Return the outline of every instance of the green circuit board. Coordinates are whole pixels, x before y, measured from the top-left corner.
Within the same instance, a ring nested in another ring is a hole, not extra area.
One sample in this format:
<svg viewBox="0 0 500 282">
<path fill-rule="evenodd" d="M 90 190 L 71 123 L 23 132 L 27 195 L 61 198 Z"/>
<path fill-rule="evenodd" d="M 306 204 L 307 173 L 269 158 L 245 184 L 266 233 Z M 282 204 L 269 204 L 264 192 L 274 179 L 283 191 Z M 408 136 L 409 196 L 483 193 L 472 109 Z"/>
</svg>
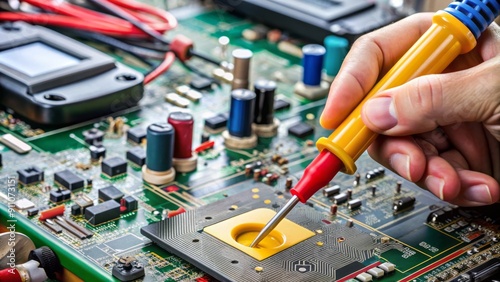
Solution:
<svg viewBox="0 0 500 282">
<path fill-rule="evenodd" d="M 280 50 L 277 45 L 266 40 L 248 41 L 242 37 L 243 30 L 255 28 L 257 24 L 217 9 L 195 8 L 179 17 L 179 26 L 168 37 L 183 34 L 194 40 L 196 49 L 210 57 L 220 57 L 218 38 L 226 35 L 231 41 L 228 53 L 235 48 L 246 48 L 253 51 L 251 78 L 267 78 L 277 81 L 277 98 L 290 102 L 290 107 L 276 112 L 275 116 L 281 123 L 276 138 L 260 138 L 256 149 L 238 150 L 225 147 L 221 133 L 211 134 L 210 139 L 215 141 L 214 148 L 199 154 L 197 169 L 189 173 L 179 173 L 173 182 L 163 186 L 151 185 L 143 182 L 141 168 L 129 162 L 126 174 L 111 178 L 101 173 L 101 163 L 91 161 L 88 144 L 84 141 L 83 132 L 95 128 L 105 132 L 103 146 L 107 149 L 106 158 L 119 157 L 124 159 L 127 151 L 141 145 L 128 142 L 125 132 L 130 128 L 145 127 L 155 122 L 166 121 L 169 114 L 180 109 L 164 100 L 166 94 L 172 92 L 179 86 L 188 85 L 195 75 L 176 62 L 168 73 L 146 87 L 144 98 L 138 106 L 114 115 L 62 128 L 47 128 L 33 125 L 6 112 L 0 112 L 0 132 L 14 134 L 34 148 L 28 154 L 20 155 L 5 146 L 0 146 L 3 166 L 0 171 L 0 220 L 5 226 L 9 219 L 15 218 L 17 231 L 27 234 L 36 244 L 50 246 L 62 260 L 62 265 L 85 281 L 119 281 L 110 274 L 120 256 L 133 256 L 144 266 L 146 275 L 137 281 L 199 281 L 222 280 L 275 281 L 276 277 L 287 277 L 287 281 L 314 281 L 292 268 L 271 268 L 255 275 L 255 264 L 242 253 L 236 253 L 242 261 L 236 270 L 253 274 L 240 280 L 230 275 L 235 269 L 216 269 L 202 263 L 206 257 L 197 261 L 164 247 L 143 234 L 141 229 L 154 224 L 166 224 L 168 212 L 184 208 L 188 215 L 220 200 L 249 203 L 251 207 L 264 206 L 277 210 L 290 195 L 286 187 L 287 178 L 296 183 L 304 169 L 318 153 L 313 141 L 330 134 L 317 123 L 326 99 L 311 101 L 293 93 L 294 84 L 301 78 L 300 58 Z M 319 192 L 306 204 L 315 230 L 335 230 L 339 233 L 325 238 L 325 250 L 300 259 L 291 260 L 278 256 L 270 257 L 265 265 L 284 265 L 298 261 L 318 268 L 323 261 L 328 269 L 322 279 L 315 276 L 315 281 L 357 281 L 356 276 L 384 263 L 395 264 L 395 269 L 375 281 L 470 281 L 457 279 L 464 273 L 496 260 L 500 253 L 498 216 L 489 209 L 464 209 L 449 205 L 387 170 L 380 171 L 375 179 L 367 179 L 365 175 L 379 170 L 380 166 L 365 154 L 357 162 L 359 177 L 340 173 L 328 187 L 339 185 L 342 192 L 351 194 L 350 199 L 360 199 L 361 207 L 352 208 L 346 203 L 338 203 Z M 54 179 L 54 174 L 67 169 L 85 180 L 85 187 L 72 193 L 71 198 L 65 202 L 65 216 L 91 232 L 93 237 L 82 239 L 66 231 L 56 233 L 39 220 L 39 215 L 28 216 L 26 210 L 13 207 L 12 202 L 26 198 L 36 207 L 48 209 L 61 204 L 50 201 L 49 192 L 61 186 Z M 81 215 L 71 215 L 71 209 L 77 198 L 85 196 L 98 204 L 98 190 L 112 184 L 123 193 L 138 200 L 138 210 L 121 213 L 119 218 L 93 226 Z M 194 115 L 194 147 L 200 145 L 205 119 L 217 114 L 228 112 L 231 86 L 222 82 L 202 92 L 200 102 L 190 102 L 186 110 Z M 17 181 L 17 171 L 34 166 L 44 171 L 44 181 L 32 185 L 24 185 Z M 304 138 L 292 137 L 287 130 L 300 121 L 314 127 L 314 133 Z M 276 198 L 269 202 L 247 196 L 249 189 L 266 186 Z M 247 165 L 257 164 L 278 179 L 272 180 L 246 172 Z M 215 67 L 193 58 L 192 67 L 210 75 Z M 395 211 L 394 202 L 411 198 L 415 201 L 406 208 Z M 110 125 L 118 119 L 125 123 L 117 132 Z M 126 64 L 131 59 L 116 53 L 116 58 Z M 209 245 L 205 245 L 208 253 L 218 251 Z M 280 163 L 272 158 L 277 155 L 287 162 Z M 308 247 L 297 245 L 296 253 Z M 334 240 L 328 250 L 328 240 Z M 291 41 L 299 45 L 307 42 Z"/>
</svg>

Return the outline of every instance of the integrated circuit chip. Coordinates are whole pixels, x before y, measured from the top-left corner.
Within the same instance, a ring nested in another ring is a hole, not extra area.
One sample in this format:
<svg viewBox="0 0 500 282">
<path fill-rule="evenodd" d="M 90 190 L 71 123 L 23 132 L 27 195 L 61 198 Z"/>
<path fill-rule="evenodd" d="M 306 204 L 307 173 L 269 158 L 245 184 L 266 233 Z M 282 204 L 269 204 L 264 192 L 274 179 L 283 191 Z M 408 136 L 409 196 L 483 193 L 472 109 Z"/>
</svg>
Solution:
<svg viewBox="0 0 500 282">
<path fill-rule="evenodd" d="M 280 247 L 289 236 L 298 235 L 307 235 L 299 240 L 296 244 L 280 250 L 264 258 L 258 258 L 242 250 L 247 243 L 236 249 L 235 244 L 251 241 L 263 225 L 259 225 L 258 218 L 238 220 L 239 216 L 260 210 L 269 210 L 271 216 L 285 204 L 287 199 L 275 193 L 269 186 L 247 182 L 240 184 L 242 192 L 219 201 L 150 225 L 142 228 L 141 233 L 164 249 L 186 260 L 220 281 L 242 281 L 242 277 L 247 281 L 334 281 L 345 276 L 337 271 L 350 264 L 356 263 L 364 267 L 360 262 L 373 255 L 373 249 L 381 247 L 380 243 L 374 242 L 372 236 L 356 227 L 347 228 L 344 220 L 330 221 L 326 219 L 327 215 L 306 205 L 297 205 L 286 218 L 301 228 L 292 228 L 297 234 L 291 234 L 286 230 L 282 237 L 278 234 L 276 242 L 267 247 L 263 245 L 253 250 L 258 253 L 267 252 L 276 247 Z M 234 227 L 217 228 L 222 223 L 233 220 Z M 213 235 L 214 229 L 227 234 L 225 239 Z M 253 234 L 247 234 L 240 230 L 254 232 Z M 246 234 L 250 238 L 237 238 Z M 345 238 L 342 242 L 336 239 L 340 237 Z M 312 232 L 312 237 L 306 234 Z M 258 226 L 256 230 L 251 228 Z"/>
<path fill-rule="evenodd" d="M 112 185 L 109 186 L 104 188 L 99 189 L 98 191 L 98 195 L 99 199 L 103 201 L 114 200 L 117 202 L 120 202 L 120 200 L 124 195 L 123 193 L 114 186 Z"/>
<path fill-rule="evenodd" d="M 102 173 L 110 177 L 114 177 L 127 172 L 127 162 L 121 158 L 119 157 L 113 157 L 107 159 L 103 161 L 101 167 Z"/>
<path fill-rule="evenodd" d="M 314 127 L 306 123 L 300 122 L 288 128 L 288 133 L 299 138 L 303 138 L 314 133 Z"/>
<path fill-rule="evenodd" d="M 100 204 L 86 208 L 85 211 L 85 218 L 89 223 L 93 225 L 97 225 L 108 221 L 116 219 L 120 217 L 120 204 L 113 200 L 109 200 Z"/>
<path fill-rule="evenodd" d="M 28 168 L 19 170 L 17 171 L 19 182 L 20 182 L 25 185 L 29 185 L 32 184 L 37 183 L 44 180 L 44 171 L 37 167 L 38 166 L 33 166 Z"/>
<path fill-rule="evenodd" d="M 84 187 L 84 181 L 83 179 L 72 172 L 68 170 L 64 170 L 54 174 L 54 179 L 57 183 L 66 188 L 72 191 L 76 189 L 79 189 Z"/>
</svg>

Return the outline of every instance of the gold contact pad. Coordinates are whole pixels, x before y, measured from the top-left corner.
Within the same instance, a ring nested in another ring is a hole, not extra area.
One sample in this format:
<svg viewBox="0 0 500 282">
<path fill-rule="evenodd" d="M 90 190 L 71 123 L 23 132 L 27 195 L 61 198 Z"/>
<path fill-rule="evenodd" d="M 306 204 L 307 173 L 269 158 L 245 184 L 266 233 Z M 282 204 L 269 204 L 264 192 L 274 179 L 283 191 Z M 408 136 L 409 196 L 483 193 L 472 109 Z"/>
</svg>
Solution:
<svg viewBox="0 0 500 282">
<path fill-rule="evenodd" d="M 285 218 L 279 223 L 275 229 L 254 248 L 248 247 L 268 221 L 277 213 L 273 210 L 264 208 L 259 208 L 204 228 L 205 232 L 260 261 L 263 260 L 315 235 L 315 233 Z"/>
</svg>

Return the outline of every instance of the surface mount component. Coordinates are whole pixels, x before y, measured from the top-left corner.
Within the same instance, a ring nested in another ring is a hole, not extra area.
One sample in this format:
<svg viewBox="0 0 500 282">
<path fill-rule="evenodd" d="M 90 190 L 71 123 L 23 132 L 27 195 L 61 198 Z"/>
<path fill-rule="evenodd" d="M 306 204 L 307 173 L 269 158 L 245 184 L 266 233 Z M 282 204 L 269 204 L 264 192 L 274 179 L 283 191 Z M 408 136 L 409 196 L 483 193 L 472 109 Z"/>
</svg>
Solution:
<svg viewBox="0 0 500 282">
<path fill-rule="evenodd" d="M 244 182 L 238 189 L 242 192 L 219 201 L 152 224 L 141 229 L 141 233 L 166 250 L 188 261 L 219 281 L 297 281 L 298 276 L 301 281 L 333 281 L 345 276 L 343 267 L 355 263 L 360 267 L 352 270 L 356 271 L 365 266 L 358 262 L 364 256 L 371 257 L 373 249 L 379 247 L 379 243 L 374 243 L 370 235 L 355 227 L 349 228 L 342 222 L 322 221 L 327 215 L 306 205 L 299 205 L 287 215 L 288 223 L 281 222 L 269 239 L 256 248 L 249 248 L 244 245 L 250 243 L 265 223 L 286 202 L 286 198 L 275 193 L 274 189 L 261 183 Z M 342 242 L 337 239 L 345 238 Z M 285 248 L 287 243 L 292 243 Z M 344 250 L 339 253 L 339 248 Z"/>
<path fill-rule="evenodd" d="M 5 23 L 10 28 L 0 28 L 0 88 L 3 93 L 0 97 L 0 103 L 12 109 L 17 113 L 39 124 L 60 125 L 74 123 L 102 116 L 128 108 L 136 105 L 143 95 L 143 74 L 117 62 L 111 57 L 75 40 L 48 29 L 38 26 L 34 26 L 21 22 Z"/>
<path fill-rule="evenodd" d="M 20 182 L 25 185 L 29 185 L 32 184 L 37 183 L 44 180 L 44 171 L 37 167 L 38 166 L 33 166 L 28 168 L 19 170 L 17 171 L 19 182 Z"/>
<path fill-rule="evenodd" d="M 65 188 L 66 188 L 72 191 L 78 189 L 83 188 L 84 186 L 84 181 L 83 179 L 72 172 L 68 170 L 64 170 L 54 174 L 54 181 L 56 182 Z"/>
<path fill-rule="evenodd" d="M 89 223 L 93 225 L 97 225 L 111 220 L 114 220 L 120 217 L 120 204 L 113 200 L 110 200 L 94 206 L 91 206 L 85 209 L 85 218 Z"/>
</svg>

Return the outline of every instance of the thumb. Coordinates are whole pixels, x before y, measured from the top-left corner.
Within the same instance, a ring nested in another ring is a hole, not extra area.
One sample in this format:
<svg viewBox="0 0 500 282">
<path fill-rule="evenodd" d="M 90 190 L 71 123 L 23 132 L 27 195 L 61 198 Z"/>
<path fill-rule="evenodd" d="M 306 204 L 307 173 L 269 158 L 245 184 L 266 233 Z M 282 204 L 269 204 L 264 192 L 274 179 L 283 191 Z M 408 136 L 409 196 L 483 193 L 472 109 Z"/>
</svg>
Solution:
<svg viewBox="0 0 500 282">
<path fill-rule="evenodd" d="M 453 73 L 423 76 L 412 80 L 404 85 L 384 91 L 367 101 L 362 110 L 362 117 L 365 124 L 373 131 L 387 135 L 408 135 L 430 131 L 438 127 L 463 122 L 483 122 L 488 123 L 496 115 L 500 114 L 500 85 L 498 76 L 498 64 L 492 68 L 480 65 L 470 69 Z"/>
</svg>

